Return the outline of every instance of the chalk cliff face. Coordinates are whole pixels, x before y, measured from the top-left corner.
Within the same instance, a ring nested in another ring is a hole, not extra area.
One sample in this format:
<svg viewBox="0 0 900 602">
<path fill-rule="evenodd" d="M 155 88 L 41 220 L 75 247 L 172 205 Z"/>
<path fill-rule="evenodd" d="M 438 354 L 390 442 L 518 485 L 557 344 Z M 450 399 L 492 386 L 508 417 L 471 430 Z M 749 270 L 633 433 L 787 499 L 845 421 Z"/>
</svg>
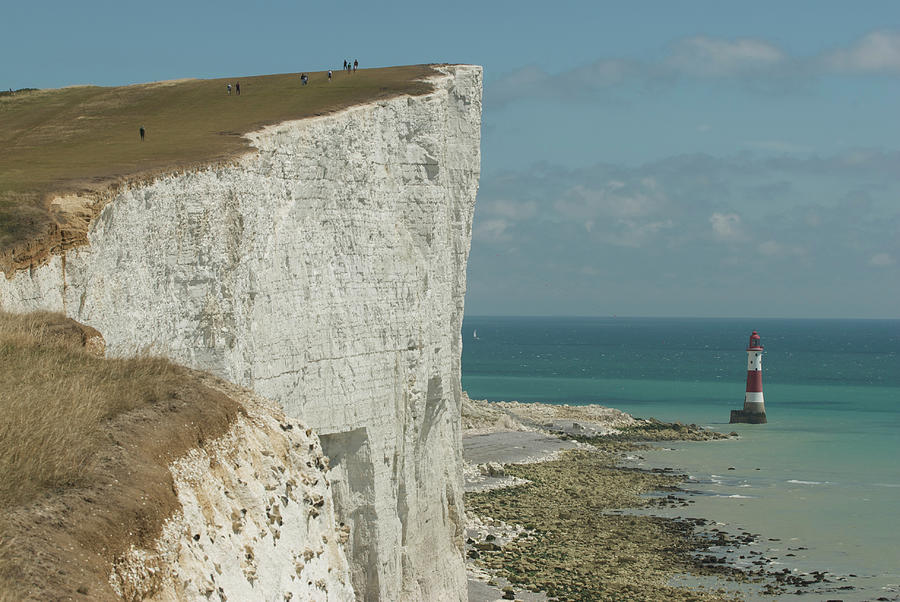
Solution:
<svg viewBox="0 0 900 602">
<path fill-rule="evenodd" d="M 460 331 L 472 218 L 480 168 L 481 68 L 470 66 L 444 67 L 432 94 L 380 101 L 323 117 L 271 126 L 250 136 L 257 151 L 229 165 L 168 176 L 121 192 L 103 211 L 89 232 L 90 245 L 0 284 L 0 306 L 9 311 L 56 309 L 103 332 L 111 356 L 150 346 L 191 367 L 205 369 L 279 402 L 287 413 L 316 429 L 333 468 L 330 474 L 338 519 L 350 526 L 348 546 L 354 590 L 359 599 L 464 599 L 460 423 Z"/>
<path fill-rule="evenodd" d="M 328 464 L 315 433 L 299 422 L 285 418 L 271 403 L 234 387 L 224 392 L 239 400 L 245 411 L 222 438 L 204 442 L 170 466 L 181 510 L 164 524 L 162 534 L 151 549 L 134 548 L 114 565 L 109 581 L 116 593 L 126 600 L 182 601 L 280 599 L 348 601 L 355 599 L 344 549 L 349 528 L 336 522 L 328 475 Z"/>
</svg>

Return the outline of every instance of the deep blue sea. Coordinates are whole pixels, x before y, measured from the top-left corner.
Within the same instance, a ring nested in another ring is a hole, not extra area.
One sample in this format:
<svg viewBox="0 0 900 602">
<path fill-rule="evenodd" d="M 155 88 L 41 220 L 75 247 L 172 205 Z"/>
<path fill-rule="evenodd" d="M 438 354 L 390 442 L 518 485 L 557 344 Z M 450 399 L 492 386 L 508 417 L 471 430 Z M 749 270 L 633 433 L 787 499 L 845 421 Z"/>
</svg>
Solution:
<svg viewBox="0 0 900 602">
<path fill-rule="evenodd" d="M 689 513 L 779 540 L 770 544 L 770 555 L 794 554 L 779 561 L 796 570 L 826 570 L 838 575 L 855 575 L 856 590 L 831 597 L 849 600 L 900 596 L 900 320 L 466 317 L 463 327 L 462 384 L 472 398 L 578 404 L 597 403 L 625 410 L 635 416 L 698 424 L 724 432 L 739 431 L 741 439 L 700 443 L 681 443 L 644 455 L 647 464 L 677 467 L 691 476 L 689 487 L 696 492 Z M 742 408 L 746 375 L 746 347 L 751 331 L 758 330 L 764 347 L 763 378 L 768 425 L 728 425 L 729 410 Z"/>
</svg>

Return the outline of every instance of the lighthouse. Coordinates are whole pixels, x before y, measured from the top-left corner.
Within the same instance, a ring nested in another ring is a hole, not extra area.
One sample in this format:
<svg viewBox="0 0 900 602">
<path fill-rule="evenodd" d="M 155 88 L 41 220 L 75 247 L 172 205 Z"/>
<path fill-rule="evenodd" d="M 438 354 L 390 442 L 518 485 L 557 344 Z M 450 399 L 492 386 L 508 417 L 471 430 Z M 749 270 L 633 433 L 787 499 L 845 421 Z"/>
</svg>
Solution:
<svg viewBox="0 0 900 602">
<path fill-rule="evenodd" d="M 744 405 L 742 410 L 731 410 L 730 423 L 739 423 L 762 424 L 767 422 L 764 404 L 764 399 L 762 385 L 762 356 L 763 348 L 760 343 L 760 335 L 753 330 L 747 349 L 748 358 L 747 371 L 747 379 Z"/>
</svg>

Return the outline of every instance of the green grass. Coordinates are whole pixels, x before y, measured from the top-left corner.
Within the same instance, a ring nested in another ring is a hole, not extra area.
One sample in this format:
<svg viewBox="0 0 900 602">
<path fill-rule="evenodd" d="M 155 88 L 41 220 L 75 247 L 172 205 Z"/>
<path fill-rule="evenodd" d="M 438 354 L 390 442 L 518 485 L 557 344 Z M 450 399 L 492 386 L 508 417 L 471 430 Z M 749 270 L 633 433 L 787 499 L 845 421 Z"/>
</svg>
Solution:
<svg viewBox="0 0 900 602">
<path fill-rule="evenodd" d="M 47 203 L 59 193 L 77 193 L 97 197 L 126 181 L 176 169 L 227 160 L 250 148 L 240 135 L 280 121 L 320 115 L 365 102 L 404 94 L 421 95 L 432 89 L 420 79 L 434 73 L 430 66 L 420 65 L 335 73 L 330 84 L 324 72 L 310 73 L 310 84 L 302 87 L 298 74 L 289 74 L 145 84 L 120 87 L 81 86 L 61 89 L 25 91 L 0 96 L 0 265 L 7 270 L 15 249 L 21 268 L 22 259 L 42 246 L 40 240 L 66 221 L 66 216 L 53 214 Z M 242 94 L 227 95 L 225 85 L 240 81 Z M 146 128 L 146 141 L 140 142 L 139 127 Z M 59 240 L 42 245 L 52 248 Z"/>
</svg>

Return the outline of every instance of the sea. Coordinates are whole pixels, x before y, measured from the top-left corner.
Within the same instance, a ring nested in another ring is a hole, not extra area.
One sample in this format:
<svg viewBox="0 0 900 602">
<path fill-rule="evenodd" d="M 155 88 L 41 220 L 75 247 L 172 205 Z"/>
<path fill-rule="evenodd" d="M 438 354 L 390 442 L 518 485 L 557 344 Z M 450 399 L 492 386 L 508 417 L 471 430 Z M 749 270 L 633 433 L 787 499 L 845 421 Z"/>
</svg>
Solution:
<svg viewBox="0 0 900 602">
<path fill-rule="evenodd" d="M 723 433 L 738 432 L 739 438 L 708 442 L 664 443 L 658 450 L 642 453 L 636 463 L 649 467 L 671 467 L 688 475 L 690 507 L 677 510 L 678 516 L 706 518 L 731 531 L 755 533 L 770 570 L 788 569 L 795 574 L 826 570 L 835 586 L 854 587 L 834 593 L 778 597 L 853 600 L 900 599 L 900 320 L 733 319 L 587 317 L 465 317 L 463 324 L 462 385 L 472 399 L 575 404 L 600 404 L 620 409 L 638 417 L 697 424 Z M 729 424 L 730 410 L 742 408 L 746 378 L 746 347 L 752 330 L 759 331 L 763 348 L 763 384 L 768 423 L 763 425 Z M 731 560 L 749 567 L 738 549 Z"/>
</svg>

